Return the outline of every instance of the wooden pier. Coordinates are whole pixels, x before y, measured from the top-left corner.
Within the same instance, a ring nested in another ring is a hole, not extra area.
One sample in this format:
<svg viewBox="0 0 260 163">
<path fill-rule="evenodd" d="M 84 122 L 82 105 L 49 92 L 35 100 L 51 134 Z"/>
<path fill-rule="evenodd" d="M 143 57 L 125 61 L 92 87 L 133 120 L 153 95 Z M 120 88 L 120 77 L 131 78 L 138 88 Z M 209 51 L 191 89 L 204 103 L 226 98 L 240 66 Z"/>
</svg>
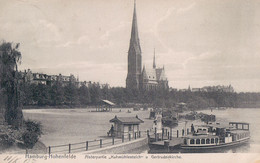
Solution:
<svg viewBox="0 0 260 163">
<path fill-rule="evenodd" d="M 156 130 L 155 133 L 149 133 L 149 131 L 147 131 L 147 134 L 149 142 L 149 147 L 151 148 L 155 148 L 157 149 L 162 148 L 171 149 L 175 149 L 179 148 L 181 144 L 182 144 L 184 140 L 184 136 L 189 133 L 189 129 L 188 128 L 186 133 L 184 130 L 179 131 L 177 129 L 175 133 L 173 133 L 172 129 L 168 129 L 163 128 L 162 133 L 156 133 Z"/>
</svg>

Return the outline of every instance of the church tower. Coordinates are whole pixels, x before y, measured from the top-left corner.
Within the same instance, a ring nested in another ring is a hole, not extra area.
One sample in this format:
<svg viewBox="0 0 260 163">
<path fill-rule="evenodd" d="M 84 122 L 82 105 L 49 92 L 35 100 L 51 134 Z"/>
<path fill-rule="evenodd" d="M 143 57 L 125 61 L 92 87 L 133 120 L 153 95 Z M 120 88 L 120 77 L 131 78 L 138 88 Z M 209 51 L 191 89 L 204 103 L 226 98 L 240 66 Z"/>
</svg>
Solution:
<svg viewBox="0 0 260 163">
<path fill-rule="evenodd" d="M 134 10 L 132 24 L 131 35 L 129 48 L 128 53 L 128 72 L 126 80 L 126 88 L 131 89 L 140 89 L 141 85 L 141 81 L 140 83 L 141 78 L 142 60 L 141 49 L 139 40 L 137 23 L 136 6 L 136 2 L 134 2 Z"/>
</svg>

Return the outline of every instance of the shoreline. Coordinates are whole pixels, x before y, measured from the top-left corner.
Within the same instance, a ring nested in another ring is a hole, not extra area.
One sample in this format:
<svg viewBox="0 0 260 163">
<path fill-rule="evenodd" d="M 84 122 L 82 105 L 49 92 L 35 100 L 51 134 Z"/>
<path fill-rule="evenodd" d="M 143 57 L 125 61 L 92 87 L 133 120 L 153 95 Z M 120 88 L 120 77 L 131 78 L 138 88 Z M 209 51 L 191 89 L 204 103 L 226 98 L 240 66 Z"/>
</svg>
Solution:
<svg viewBox="0 0 260 163">
<path fill-rule="evenodd" d="M 96 108 L 96 105 L 79 105 L 75 106 L 71 105 L 65 105 L 53 106 L 49 105 L 43 106 L 34 105 L 30 105 L 28 106 L 24 106 L 23 105 L 22 110 L 41 109 L 91 109 Z M 260 109 L 260 107 L 227 107 L 224 109 L 212 109 L 215 110 L 219 110 L 236 109 Z M 186 110 L 184 111 L 198 111 L 207 110 L 211 110 L 211 108 L 191 109 L 193 108 Z M 117 106 L 112 109 L 127 109 L 132 108 L 130 109 L 134 108 L 130 106 L 128 107 L 123 107 Z M 153 107 L 148 107 L 151 108 Z"/>
</svg>

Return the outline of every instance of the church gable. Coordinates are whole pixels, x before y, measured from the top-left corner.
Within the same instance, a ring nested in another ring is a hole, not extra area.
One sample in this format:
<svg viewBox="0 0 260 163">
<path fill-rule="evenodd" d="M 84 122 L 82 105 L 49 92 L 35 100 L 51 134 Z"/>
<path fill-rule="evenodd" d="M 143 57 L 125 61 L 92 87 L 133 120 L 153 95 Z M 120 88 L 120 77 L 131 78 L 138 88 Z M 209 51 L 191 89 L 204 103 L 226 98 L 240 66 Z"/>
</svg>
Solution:
<svg viewBox="0 0 260 163">
<path fill-rule="evenodd" d="M 161 75 L 162 71 L 162 69 L 161 68 L 157 68 L 156 70 L 156 74 L 157 80 L 160 80 Z"/>
<path fill-rule="evenodd" d="M 145 67 L 143 67 L 142 75 L 142 79 L 148 79 L 148 78 Z"/>
<path fill-rule="evenodd" d="M 156 73 L 155 69 L 147 69 L 146 71 L 147 79 L 150 80 L 157 80 Z"/>
<path fill-rule="evenodd" d="M 162 81 L 167 81 L 167 78 L 165 74 L 165 70 L 163 69 L 162 69 L 159 80 Z"/>
</svg>

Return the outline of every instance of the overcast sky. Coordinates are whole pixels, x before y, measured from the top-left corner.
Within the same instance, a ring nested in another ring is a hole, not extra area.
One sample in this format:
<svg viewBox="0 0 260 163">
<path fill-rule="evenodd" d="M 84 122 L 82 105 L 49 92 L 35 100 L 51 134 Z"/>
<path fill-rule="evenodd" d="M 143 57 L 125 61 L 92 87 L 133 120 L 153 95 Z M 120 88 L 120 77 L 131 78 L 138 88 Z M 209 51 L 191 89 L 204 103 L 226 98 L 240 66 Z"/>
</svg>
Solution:
<svg viewBox="0 0 260 163">
<path fill-rule="evenodd" d="M 260 91 L 260 0 L 150 0 L 137 0 L 137 18 L 143 59 L 143 63 L 147 68 L 152 67 L 153 49 L 156 48 L 156 61 L 158 66 L 165 67 L 170 86 L 174 88 L 188 88 L 189 84 L 192 88 L 213 85 L 233 85 L 236 91 Z M 134 0 L 16 0 L 0 0 L 0 39 L 17 43 L 21 43 L 20 49 L 22 56 L 21 70 L 29 68 L 34 72 L 40 72 L 49 74 L 78 75 L 80 80 L 97 81 L 104 83 L 108 83 L 112 86 L 124 86 L 127 73 L 127 53 L 129 46 Z"/>
</svg>

